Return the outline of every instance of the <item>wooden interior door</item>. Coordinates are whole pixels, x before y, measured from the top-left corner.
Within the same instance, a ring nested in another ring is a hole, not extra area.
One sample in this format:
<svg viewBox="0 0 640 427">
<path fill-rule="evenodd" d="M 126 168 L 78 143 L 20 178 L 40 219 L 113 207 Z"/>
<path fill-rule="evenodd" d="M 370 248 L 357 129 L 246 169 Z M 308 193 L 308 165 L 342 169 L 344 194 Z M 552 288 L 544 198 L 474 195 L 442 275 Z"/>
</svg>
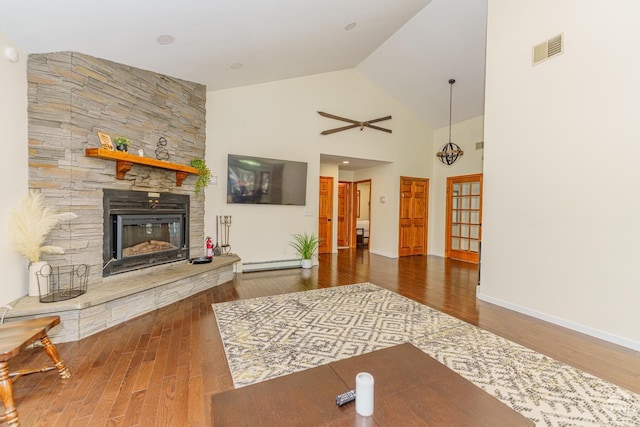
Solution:
<svg viewBox="0 0 640 427">
<path fill-rule="evenodd" d="M 338 247 L 349 247 L 349 227 L 350 223 L 349 219 L 350 205 L 350 196 L 351 183 L 345 182 L 339 182 L 338 187 L 338 196 L 337 201 L 338 205 L 337 238 L 337 243 Z"/>
<path fill-rule="evenodd" d="M 332 225 L 333 201 L 333 177 L 322 177 L 321 175 L 319 186 L 319 213 L 318 236 L 320 240 L 320 244 L 318 249 L 318 253 L 332 253 L 332 238 L 333 232 Z"/>
<path fill-rule="evenodd" d="M 429 183 L 428 179 L 408 177 L 400 177 L 400 202 L 399 235 L 399 256 L 420 255 L 427 255 L 427 248 L 428 210 Z"/>
<path fill-rule="evenodd" d="M 447 218 L 446 227 L 445 257 L 476 263 L 479 261 L 479 256 L 481 237 L 482 209 L 482 173 L 464 176 L 452 177 L 447 178 L 447 203 L 446 212 Z"/>
</svg>

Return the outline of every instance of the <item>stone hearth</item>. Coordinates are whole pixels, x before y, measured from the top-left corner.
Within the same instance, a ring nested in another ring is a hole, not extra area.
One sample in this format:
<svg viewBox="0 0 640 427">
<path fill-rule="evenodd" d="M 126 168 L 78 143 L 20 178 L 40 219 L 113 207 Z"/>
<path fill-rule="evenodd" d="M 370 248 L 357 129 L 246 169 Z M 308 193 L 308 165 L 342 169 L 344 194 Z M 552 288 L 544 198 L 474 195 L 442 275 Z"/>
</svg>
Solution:
<svg viewBox="0 0 640 427">
<path fill-rule="evenodd" d="M 4 316 L 7 322 L 51 315 L 59 315 L 62 323 L 51 330 L 49 336 L 56 343 L 74 341 L 84 338 L 135 317 L 170 304 L 210 288 L 232 280 L 234 264 L 241 260 L 235 255 L 231 254 L 214 258 L 213 263 L 193 265 L 186 262 L 169 264 L 105 278 L 103 286 L 97 287 L 78 297 L 70 300 L 52 303 L 40 303 L 37 297 L 24 297 L 18 300 L 13 309 Z"/>
</svg>

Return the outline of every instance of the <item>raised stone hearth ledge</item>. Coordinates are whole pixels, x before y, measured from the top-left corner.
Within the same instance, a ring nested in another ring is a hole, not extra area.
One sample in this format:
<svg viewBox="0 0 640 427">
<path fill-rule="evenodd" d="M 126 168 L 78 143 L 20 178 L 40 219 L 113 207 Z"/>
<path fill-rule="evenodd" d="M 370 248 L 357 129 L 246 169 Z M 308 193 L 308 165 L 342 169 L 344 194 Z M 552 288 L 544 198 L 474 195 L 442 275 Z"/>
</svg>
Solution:
<svg viewBox="0 0 640 427">
<path fill-rule="evenodd" d="M 8 311 L 4 320 L 8 322 L 52 315 L 60 315 L 61 323 L 50 331 L 49 336 L 54 343 L 76 341 L 140 315 L 170 304 L 210 288 L 232 280 L 234 276 L 234 264 L 240 262 L 240 258 L 233 254 L 213 258 L 213 262 L 206 264 L 190 264 L 183 262 L 163 265 L 133 272 L 116 275 L 105 278 L 102 285 L 89 288 L 85 294 L 70 300 L 52 303 L 40 303 L 37 297 L 24 297 L 15 302 L 13 310 Z"/>
</svg>

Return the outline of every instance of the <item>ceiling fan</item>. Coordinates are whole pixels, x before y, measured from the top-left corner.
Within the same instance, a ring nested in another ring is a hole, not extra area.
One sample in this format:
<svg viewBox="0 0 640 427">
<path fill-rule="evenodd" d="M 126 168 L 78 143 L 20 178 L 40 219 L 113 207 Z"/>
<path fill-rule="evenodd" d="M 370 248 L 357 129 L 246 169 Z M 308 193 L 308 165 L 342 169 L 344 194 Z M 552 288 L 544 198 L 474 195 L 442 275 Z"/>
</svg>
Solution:
<svg viewBox="0 0 640 427">
<path fill-rule="evenodd" d="M 382 121 L 388 120 L 392 118 L 392 116 L 388 116 L 370 120 L 363 122 L 341 117 L 324 112 L 318 111 L 321 116 L 350 123 L 353 123 L 350 125 L 341 127 L 327 130 L 321 132 L 322 135 L 327 135 L 338 132 L 354 128 L 359 127 L 361 131 L 366 127 L 377 130 L 389 133 L 392 133 L 392 130 L 372 125 L 372 123 L 376 123 Z"/>
</svg>

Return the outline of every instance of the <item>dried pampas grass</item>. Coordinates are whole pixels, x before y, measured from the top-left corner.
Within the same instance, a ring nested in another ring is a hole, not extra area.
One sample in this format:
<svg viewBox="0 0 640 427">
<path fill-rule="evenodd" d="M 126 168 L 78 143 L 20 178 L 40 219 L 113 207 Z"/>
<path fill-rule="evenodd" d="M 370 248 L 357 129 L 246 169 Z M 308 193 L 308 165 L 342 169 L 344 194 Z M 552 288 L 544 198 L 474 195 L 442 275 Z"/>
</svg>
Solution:
<svg viewBox="0 0 640 427">
<path fill-rule="evenodd" d="M 61 213 L 56 213 L 53 209 L 44 206 L 44 199 L 41 193 L 31 189 L 28 196 L 21 201 L 19 206 L 12 214 L 9 225 L 14 246 L 17 252 L 32 262 L 39 262 L 42 253 L 59 254 L 64 254 L 64 248 L 57 246 L 44 246 L 44 241 L 53 228 L 61 221 L 68 221 L 77 218 L 77 215 L 71 212 Z"/>
</svg>

